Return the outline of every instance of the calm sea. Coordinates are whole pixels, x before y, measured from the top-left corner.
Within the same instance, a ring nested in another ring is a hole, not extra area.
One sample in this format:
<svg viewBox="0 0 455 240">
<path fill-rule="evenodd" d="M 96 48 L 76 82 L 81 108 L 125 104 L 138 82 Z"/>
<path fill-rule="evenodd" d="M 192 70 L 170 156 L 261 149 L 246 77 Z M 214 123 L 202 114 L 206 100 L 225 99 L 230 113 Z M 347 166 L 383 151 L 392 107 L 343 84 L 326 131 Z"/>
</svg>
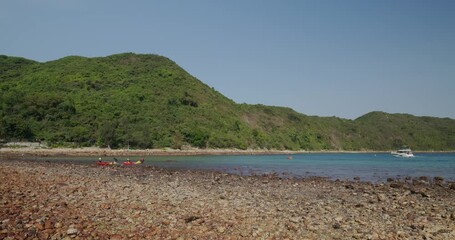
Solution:
<svg viewBox="0 0 455 240">
<path fill-rule="evenodd" d="M 281 176 L 300 177 L 320 176 L 332 179 L 351 180 L 355 177 L 360 177 L 360 181 L 383 182 L 390 177 L 402 179 L 406 177 L 418 177 L 422 176 L 433 177 L 438 176 L 442 177 L 447 181 L 455 181 L 455 153 L 415 153 L 415 158 L 399 158 L 387 153 L 376 154 L 372 153 L 305 153 L 292 155 L 292 159 L 288 159 L 288 155 L 253 155 L 207 156 L 146 156 L 144 165 L 176 169 L 206 169 L 245 175 L 272 173 L 276 173 Z M 72 157 L 63 158 L 46 158 L 47 160 L 79 162 L 84 163 L 93 163 L 98 159 L 85 157 L 78 158 Z M 103 161 L 111 161 L 114 157 L 104 157 Z M 130 159 L 134 161 L 139 159 L 139 156 L 131 156 Z M 127 157 L 117 157 L 120 161 L 124 161 Z"/>
</svg>

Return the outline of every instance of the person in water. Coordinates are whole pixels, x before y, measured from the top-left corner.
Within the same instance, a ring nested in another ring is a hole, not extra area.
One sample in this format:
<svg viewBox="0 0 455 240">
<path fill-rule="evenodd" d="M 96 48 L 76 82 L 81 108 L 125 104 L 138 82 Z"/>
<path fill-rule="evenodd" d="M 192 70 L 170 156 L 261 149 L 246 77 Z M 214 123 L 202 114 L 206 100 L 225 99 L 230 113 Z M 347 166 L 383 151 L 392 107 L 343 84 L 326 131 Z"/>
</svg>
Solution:
<svg viewBox="0 0 455 240">
<path fill-rule="evenodd" d="M 144 158 L 141 159 L 135 162 L 135 164 L 142 164 L 144 162 Z"/>
</svg>

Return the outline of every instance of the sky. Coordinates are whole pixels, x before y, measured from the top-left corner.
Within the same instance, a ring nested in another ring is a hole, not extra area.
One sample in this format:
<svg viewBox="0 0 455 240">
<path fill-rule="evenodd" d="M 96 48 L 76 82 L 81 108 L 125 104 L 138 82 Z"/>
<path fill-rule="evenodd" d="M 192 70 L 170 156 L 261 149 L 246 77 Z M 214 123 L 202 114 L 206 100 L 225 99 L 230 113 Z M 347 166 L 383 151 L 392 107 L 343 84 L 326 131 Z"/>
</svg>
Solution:
<svg viewBox="0 0 455 240">
<path fill-rule="evenodd" d="M 259 104 L 289 107 L 306 115 L 331 116 L 353 119 L 372 111 L 382 111 L 390 113 L 408 113 L 413 115 L 455 118 L 455 1 L 429 0 L 334 1 L 280 0 L 156 0 L 119 1 L 115 0 L 0 0 L 0 54 L 23 57 L 42 62 L 54 60 L 70 55 L 96 57 L 125 52 L 162 55 L 170 58 L 192 75 L 237 103 Z"/>
</svg>

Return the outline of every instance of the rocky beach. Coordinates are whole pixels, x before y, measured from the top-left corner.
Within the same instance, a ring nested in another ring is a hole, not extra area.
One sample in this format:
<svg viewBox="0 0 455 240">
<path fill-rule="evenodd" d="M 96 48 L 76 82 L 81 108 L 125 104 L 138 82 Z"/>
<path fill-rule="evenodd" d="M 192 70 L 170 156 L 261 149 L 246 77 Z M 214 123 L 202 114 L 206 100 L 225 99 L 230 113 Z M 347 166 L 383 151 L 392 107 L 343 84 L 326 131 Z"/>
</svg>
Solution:
<svg viewBox="0 0 455 240">
<path fill-rule="evenodd" d="M 273 150 L 266 149 L 262 150 L 252 149 L 248 150 L 236 149 L 201 149 L 197 148 L 177 149 L 166 148 L 162 149 L 113 149 L 93 147 L 75 148 L 57 148 L 35 147 L 28 147 L 20 146 L 15 148 L 0 148 L 0 154 L 7 156 L 129 156 L 133 155 L 140 156 L 179 156 L 192 155 L 190 156 L 199 155 L 230 155 L 234 154 L 249 155 L 280 154 L 288 154 L 303 153 L 303 151 Z"/>
<path fill-rule="evenodd" d="M 321 178 L 291 179 L 281 178 L 273 174 L 257 176 L 241 176 L 209 171 L 169 170 L 152 167 L 139 166 L 125 167 L 100 167 L 93 164 L 80 164 L 22 160 L 18 156 L 0 158 L 0 239 L 455 239 L 455 185 L 440 178 L 429 179 L 424 177 L 402 181 L 390 179 L 385 183 L 372 184 L 354 179 L 350 181 L 333 181 Z"/>
</svg>

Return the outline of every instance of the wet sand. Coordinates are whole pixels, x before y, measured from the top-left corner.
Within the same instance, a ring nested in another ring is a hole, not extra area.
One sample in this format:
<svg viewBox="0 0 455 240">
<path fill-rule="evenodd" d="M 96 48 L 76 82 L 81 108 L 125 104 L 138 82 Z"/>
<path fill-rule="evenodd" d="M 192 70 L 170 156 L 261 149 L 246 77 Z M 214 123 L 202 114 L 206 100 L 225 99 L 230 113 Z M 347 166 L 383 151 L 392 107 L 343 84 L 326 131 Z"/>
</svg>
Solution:
<svg viewBox="0 0 455 240">
<path fill-rule="evenodd" d="M 295 179 L 282 179 L 274 175 L 252 176 L 245 177 L 208 171 L 168 170 L 144 166 L 122 167 L 99 167 L 94 165 L 17 160 L 12 156 L 0 160 L 0 239 L 222 239 L 455 239 L 455 185 L 440 179 L 416 179 L 406 182 L 390 181 L 383 184 L 375 184 L 353 181 L 331 181 L 321 178 Z"/>
</svg>

